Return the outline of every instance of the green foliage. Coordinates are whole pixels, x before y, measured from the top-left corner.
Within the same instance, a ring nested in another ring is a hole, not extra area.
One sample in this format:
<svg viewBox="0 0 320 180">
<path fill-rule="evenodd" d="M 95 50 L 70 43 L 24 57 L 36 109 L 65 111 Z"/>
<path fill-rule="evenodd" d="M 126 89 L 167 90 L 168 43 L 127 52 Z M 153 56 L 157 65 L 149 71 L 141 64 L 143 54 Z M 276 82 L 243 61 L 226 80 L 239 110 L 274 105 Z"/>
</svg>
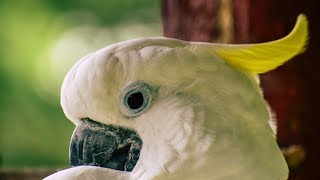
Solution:
<svg viewBox="0 0 320 180">
<path fill-rule="evenodd" d="M 44 0 L 16 1 L 2 0 L 0 7 L 0 20 L 1 24 L 0 33 L 0 94 L 1 98 L 0 105 L 1 124 L 0 129 L 0 167 L 50 166 L 68 166 L 68 150 L 69 142 L 74 126 L 64 115 L 59 103 L 60 86 L 66 72 L 77 59 L 89 52 L 120 40 L 142 36 L 160 35 L 159 22 L 160 11 L 158 1 L 140 0 L 110 0 L 106 1 L 88 0 Z"/>
</svg>

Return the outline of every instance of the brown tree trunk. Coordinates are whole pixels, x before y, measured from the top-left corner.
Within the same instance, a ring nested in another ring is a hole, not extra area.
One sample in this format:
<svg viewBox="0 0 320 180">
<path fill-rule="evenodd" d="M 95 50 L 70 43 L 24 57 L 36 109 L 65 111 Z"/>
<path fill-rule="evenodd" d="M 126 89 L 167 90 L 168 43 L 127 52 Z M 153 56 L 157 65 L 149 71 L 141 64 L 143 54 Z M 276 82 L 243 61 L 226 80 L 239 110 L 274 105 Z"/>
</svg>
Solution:
<svg viewBox="0 0 320 180">
<path fill-rule="evenodd" d="M 200 1 L 174 0 L 169 0 L 167 1 L 163 1 L 162 9 L 163 21 L 164 32 L 165 36 L 177 38 L 190 41 L 209 41 L 213 40 L 217 37 L 215 31 L 216 18 L 217 14 L 216 12 L 217 7 L 217 3 L 207 3 L 201 0 Z"/>
<path fill-rule="evenodd" d="M 262 42 L 277 39 L 286 35 L 293 28 L 296 18 L 299 13 L 305 13 L 309 19 L 310 29 L 310 41 L 306 52 L 288 63 L 271 72 L 261 75 L 261 85 L 264 90 L 265 97 L 272 107 L 277 117 L 278 123 L 278 142 L 280 146 L 284 147 L 290 169 L 290 179 L 299 180 L 307 180 L 320 179 L 319 167 L 318 162 L 320 162 L 320 139 L 317 131 L 320 131 L 319 107 L 320 101 L 320 87 L 319 83 L 320 77 L 320 37 L 320 0 L 314 0 L 301 1 L 297 0 L 260 0 L 258 1 L 250 0 L 162 0 L 162 16 L 164 31 L 164 36 L 193 41 L 248 43 Z"/>
</svg>

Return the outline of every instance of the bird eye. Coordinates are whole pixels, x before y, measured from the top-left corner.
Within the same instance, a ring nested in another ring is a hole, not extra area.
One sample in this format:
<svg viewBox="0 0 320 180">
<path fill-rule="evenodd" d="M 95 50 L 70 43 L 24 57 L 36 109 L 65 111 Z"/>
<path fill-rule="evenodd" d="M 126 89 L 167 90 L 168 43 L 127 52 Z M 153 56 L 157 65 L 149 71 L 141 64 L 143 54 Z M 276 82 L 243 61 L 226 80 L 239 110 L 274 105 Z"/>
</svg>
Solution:
<svg viewBox="0 0 320 180">
<path fill-rule="evenodd" d="M 120 97 L 122 102 L 123 109 L 124 109 L 126 114 L 130 116 L 135 116 L 139 115 L 147 109 L 147 108 L 150 104 L 151 103 L 153 94 L 151 88 L 146 84 L 142 82 L 135 82 L 124 89 L 123 92 Z"/>
</svg>

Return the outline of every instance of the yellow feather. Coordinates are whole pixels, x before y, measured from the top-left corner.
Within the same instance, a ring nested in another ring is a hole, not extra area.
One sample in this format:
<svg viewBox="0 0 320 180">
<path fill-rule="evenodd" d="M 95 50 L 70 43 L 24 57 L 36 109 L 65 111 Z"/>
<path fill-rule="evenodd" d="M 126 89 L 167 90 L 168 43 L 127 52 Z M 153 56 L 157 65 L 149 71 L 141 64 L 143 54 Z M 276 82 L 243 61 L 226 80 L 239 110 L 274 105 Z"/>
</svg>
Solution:
<svg viewBox="0 0 320 180">
<path fill-rule="evenodd" d="M 300 14 L 297 19 L 296 24 L 293 30 L 288 35 L 281 39 L 265 43 L 249 44 L 236 45 L 200 43 L 195 43 L 191 46 L 210 46 L 211 51 L 213 50 L 214 53 L 221 57 L 233 66 L 242 70 L 256 74 L 264 73 L 273 69 L 281 65 L 296 55 L 304 51 L 308 40 L 308 24 L 306 16 L 304 14 Z"/>
</svg>

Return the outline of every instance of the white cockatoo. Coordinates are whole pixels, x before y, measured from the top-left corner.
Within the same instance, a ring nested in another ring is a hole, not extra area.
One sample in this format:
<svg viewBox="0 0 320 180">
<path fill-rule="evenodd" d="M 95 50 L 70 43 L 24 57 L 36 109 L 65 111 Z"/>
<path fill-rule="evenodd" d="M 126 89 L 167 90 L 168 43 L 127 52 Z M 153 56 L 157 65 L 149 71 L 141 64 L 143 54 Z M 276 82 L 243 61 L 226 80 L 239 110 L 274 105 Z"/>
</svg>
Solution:
<svg viewBox="0 0 320 180">
<path fill-rule="evenodd" d="M 70 160 L 72 168 L 60 171 L 47 177 L 46 179 L 106 180 L 117 179 L 129 180 L 133 179 L 146 180 L 152 179 L 193 180 L 283 180 L 288 178 L 288 167 L 275 139 L 275 128 L 270 110 L 259 87 L 257 75 L 272 70 L 304 50 L 308 38 L 306 16 L 300 15 L 292 32 L 284 38 L 271 42 L 256 44 L 236 45 L 190 42 L 167 38 L 141 38 L 113 44 L 88 55 L 75 64 L 66 76 L 62 86 L 61 103 L 65 114 L 76 126 L 70 145 Z"/>
</svg>

